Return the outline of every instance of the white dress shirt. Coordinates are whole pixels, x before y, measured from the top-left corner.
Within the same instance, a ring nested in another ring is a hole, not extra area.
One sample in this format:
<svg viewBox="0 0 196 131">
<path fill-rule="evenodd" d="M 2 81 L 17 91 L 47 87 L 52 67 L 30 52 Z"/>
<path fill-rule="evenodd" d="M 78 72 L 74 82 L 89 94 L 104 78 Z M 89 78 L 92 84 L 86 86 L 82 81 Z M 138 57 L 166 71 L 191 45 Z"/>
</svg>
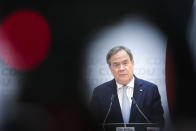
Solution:
<svg viewBox="0 0 196 131">
<path fill-rule="evenodd" d="M 129 100 L 130 106 L 131 108 L 132 100 L 133 99 L 131 99 L 133 95 L 134 83 L 134 76 L 133 79 L 125 86 L 128 86 L 127 91 L 126 89 L 126 93 L 127 95 Z M 123 86 L 125 85 L 120 84 L 116 82 L 117 88 L 117 92 L 120 105 L 121 109 L 122 109 L 122 105 L 123 93 Z"/>
</svg>

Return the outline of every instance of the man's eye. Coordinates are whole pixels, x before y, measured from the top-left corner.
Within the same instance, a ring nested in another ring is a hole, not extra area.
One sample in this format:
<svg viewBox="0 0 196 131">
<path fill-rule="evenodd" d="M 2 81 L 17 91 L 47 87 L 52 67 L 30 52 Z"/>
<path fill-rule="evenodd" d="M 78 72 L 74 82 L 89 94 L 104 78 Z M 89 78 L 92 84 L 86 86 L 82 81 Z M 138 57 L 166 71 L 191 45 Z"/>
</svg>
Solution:
<svg viewBox="0 0 196 131">
<path fill-rule="evenodd" d="M 120 65 L 116 63 L 113 64 L 114 67 L 118 67 Z"/>
<path fill-rule="evenodd" d="M 122 63 L 125 65 L 126 65 L 129 63 L 127 62 Z"/>
</svg>

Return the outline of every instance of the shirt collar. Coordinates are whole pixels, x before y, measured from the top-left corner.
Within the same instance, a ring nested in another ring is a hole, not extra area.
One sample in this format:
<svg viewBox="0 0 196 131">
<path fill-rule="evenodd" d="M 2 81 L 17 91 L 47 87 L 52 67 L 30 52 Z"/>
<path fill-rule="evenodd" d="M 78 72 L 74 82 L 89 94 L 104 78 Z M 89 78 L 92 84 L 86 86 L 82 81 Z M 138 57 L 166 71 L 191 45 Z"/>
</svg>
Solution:
<svg viewBox="0 0 196 131">
<path fill-rule="evenodd" d="M 133 75 L 133 78 L 126 86 L 134 88 L 134 81 L 135 79 Z M 123 86 L 123 85 L 116 82 L 117 88 L 118 89 L 122 88 Z"/>
</svg>

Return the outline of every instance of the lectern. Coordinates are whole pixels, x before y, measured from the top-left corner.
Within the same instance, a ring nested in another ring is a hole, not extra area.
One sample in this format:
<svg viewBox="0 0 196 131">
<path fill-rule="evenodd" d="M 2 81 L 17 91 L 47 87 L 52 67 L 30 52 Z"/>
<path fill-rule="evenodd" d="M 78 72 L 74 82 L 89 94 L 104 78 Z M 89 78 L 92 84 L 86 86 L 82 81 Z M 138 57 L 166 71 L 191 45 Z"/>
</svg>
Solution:
<svg viewBox="0 0 196 131">
<path fill-rule="evenodd" d="M 103 126 L 102 127 L 103 131 L 160 131 L 160 124 L 156 123 L 105 123 L 101 125 Z"/>
</svg>

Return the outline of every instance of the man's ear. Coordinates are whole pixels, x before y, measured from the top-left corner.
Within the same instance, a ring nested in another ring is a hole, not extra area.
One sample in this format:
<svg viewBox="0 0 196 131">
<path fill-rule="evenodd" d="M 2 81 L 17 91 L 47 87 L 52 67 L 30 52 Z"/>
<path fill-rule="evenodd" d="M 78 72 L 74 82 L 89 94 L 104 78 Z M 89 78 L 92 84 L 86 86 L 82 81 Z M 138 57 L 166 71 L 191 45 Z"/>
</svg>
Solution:
<svg viewBox="0 0 196 131">
<path fill-rule="evenodd" d="M 108 65 L 111 71 L 112 67 L 111 69 L 111 64 L 108 64 Z"/>
<path fill-rule="evenodd" d="M 131 61 L 132 65 L 134 65 L 134 60 Z"/>
<path fill-rule="evenodd" d="M 132 59 L 131 64 L 134 69 L 134 60 L 133 61 Z"/>
</svg>

